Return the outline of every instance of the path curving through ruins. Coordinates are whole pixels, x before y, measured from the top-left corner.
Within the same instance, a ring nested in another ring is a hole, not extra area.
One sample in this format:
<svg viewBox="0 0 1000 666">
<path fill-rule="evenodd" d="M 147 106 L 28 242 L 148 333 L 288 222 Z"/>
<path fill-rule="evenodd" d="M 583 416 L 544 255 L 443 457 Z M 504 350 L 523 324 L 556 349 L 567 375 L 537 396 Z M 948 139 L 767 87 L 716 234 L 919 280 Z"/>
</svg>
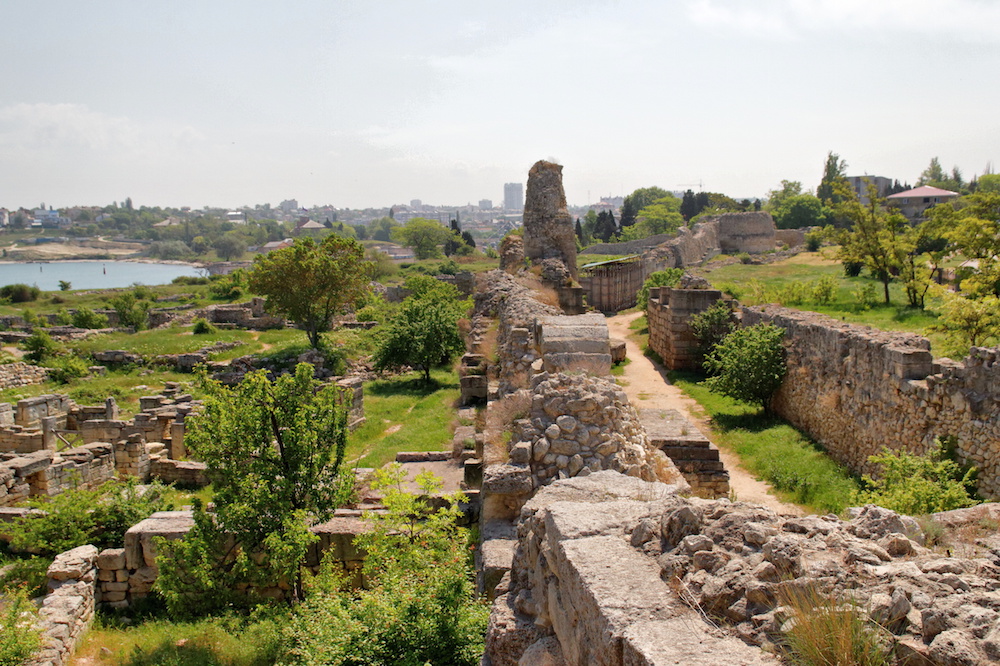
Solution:
<svg viewBox="0 0 1000 666">
<path fill-rule="evenodd" d="M 625 366 L 624 375 L 618 378 L 630 400 L 636 408 L 675 409 L 693 423 L 710 439 L 712 434 L 705 414 L 700 405 L 668 380 L 665 369 L 645 355 L 632 337 L 633 332 L 628 326 L 643 314 L 640 310 L 608 317 L 607 322 L 611 337 L 624 340 L 626 344 L 626 354 L 630 362 Z M 807 512 L 800 506 L 782 501 L 777 498 L 768 484 L 756 478 L 742 466 L 737 455 L 728 449 L 720 447 L 720 457 L 730 475 L 730 486 L 738 500 L 764 505 L 780 513 L 803 515 Z"/>
</svg>

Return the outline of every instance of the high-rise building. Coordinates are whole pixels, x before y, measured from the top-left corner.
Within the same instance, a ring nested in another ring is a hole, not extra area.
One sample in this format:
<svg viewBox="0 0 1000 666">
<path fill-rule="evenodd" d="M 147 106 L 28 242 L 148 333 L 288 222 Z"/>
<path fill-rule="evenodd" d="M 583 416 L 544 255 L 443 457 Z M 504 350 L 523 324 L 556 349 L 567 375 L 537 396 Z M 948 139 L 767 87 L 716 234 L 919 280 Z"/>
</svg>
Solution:
<svg viewBox="0 0 1000 666">
<path fill-rule="evenodd" d="M 504 209 L 512 211 L 522 211 L 524 206 L 524 192 L 522 183 L 506 183 L 504 186 Z"/>
<path fill-rule="evenodd" d="M 492 209 L 493 205 L 492 200 L 487 199 L 483 199 L 479 201 L 479 206 L 480 210 L 488 210 Z"/>
</svg>

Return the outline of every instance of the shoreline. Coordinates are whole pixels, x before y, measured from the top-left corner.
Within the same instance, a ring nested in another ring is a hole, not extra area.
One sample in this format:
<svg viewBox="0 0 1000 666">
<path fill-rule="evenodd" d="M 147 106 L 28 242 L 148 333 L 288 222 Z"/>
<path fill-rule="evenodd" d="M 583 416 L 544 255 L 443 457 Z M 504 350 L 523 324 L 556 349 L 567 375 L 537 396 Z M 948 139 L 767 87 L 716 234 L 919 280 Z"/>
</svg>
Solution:
<svg viewBox="0 0 1000 666">
<path fill-rule="evenodd" d="M 18 260 L 7 257 L 0 257 L 0 264 L 55 264 L 88 262 L 93 263 L 144 263 L 166 265 L 190 266 L 195 268 L 204 269 L 214 263 L 227 263 L 225 262 L 193 262 L 178 260 L 166 260 L 142 257 L 142 258 L 131 257 L 125 258 L 102 259 L 81 257 L 71 258 Z"/>
</svg>

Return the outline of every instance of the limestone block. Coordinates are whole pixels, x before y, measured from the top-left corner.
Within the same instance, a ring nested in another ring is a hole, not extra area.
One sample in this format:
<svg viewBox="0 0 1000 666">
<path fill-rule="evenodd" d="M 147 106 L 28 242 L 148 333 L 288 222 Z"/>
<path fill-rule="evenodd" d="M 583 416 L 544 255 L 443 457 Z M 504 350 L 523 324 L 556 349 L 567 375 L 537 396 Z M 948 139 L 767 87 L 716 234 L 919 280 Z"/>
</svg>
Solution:
<svg viewBox="0 0 1000 666">
<path fill-rule="evenodd" d="M 91 573 L 95 566 L 98 555 L 97 547 L 90 545 L 84 545 L 57 555 L 53 562 L 48 568 L 47 575 L 51 580 L 62 581 L 71 579 L 78 580 Z"/>
<path fill-rule="evenodd" d="M 148 518 L 133 526 L 126 531 L 124 548 L 127 568 L 133 570 L 153 566 L 155 562 L 155 547 L 152 541 L 154 537 L 160 536 L 170 539 L 176 539 L 183 538 L 194 525 L 193 515 L 192 511 L 165 511 L 155 513 Z"/>
</svg>

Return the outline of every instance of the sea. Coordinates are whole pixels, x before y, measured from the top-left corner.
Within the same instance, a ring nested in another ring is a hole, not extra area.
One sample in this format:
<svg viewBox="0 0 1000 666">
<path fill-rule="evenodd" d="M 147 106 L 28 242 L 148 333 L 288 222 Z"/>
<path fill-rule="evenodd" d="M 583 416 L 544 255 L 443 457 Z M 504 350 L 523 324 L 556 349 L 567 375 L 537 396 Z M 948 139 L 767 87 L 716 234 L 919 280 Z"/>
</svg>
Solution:
<svg viewBox="0 0 1000 666">
<path fill-rule="evenodd" d="M 21 283 L 35 286 L 44 291 L 60 290 L 60 281 L 70 281 L 70 289 L 101 289 L 126 287 L 136 284 L 151 286 L 169 284 L 175 278 L 181 276 L 203 276 L 207 274 L 205 269 L 184 264 L 146 263 L 107 260 L 103 261 L 4 262 L 0 262 L 0 286 Z"/>
</svg>

